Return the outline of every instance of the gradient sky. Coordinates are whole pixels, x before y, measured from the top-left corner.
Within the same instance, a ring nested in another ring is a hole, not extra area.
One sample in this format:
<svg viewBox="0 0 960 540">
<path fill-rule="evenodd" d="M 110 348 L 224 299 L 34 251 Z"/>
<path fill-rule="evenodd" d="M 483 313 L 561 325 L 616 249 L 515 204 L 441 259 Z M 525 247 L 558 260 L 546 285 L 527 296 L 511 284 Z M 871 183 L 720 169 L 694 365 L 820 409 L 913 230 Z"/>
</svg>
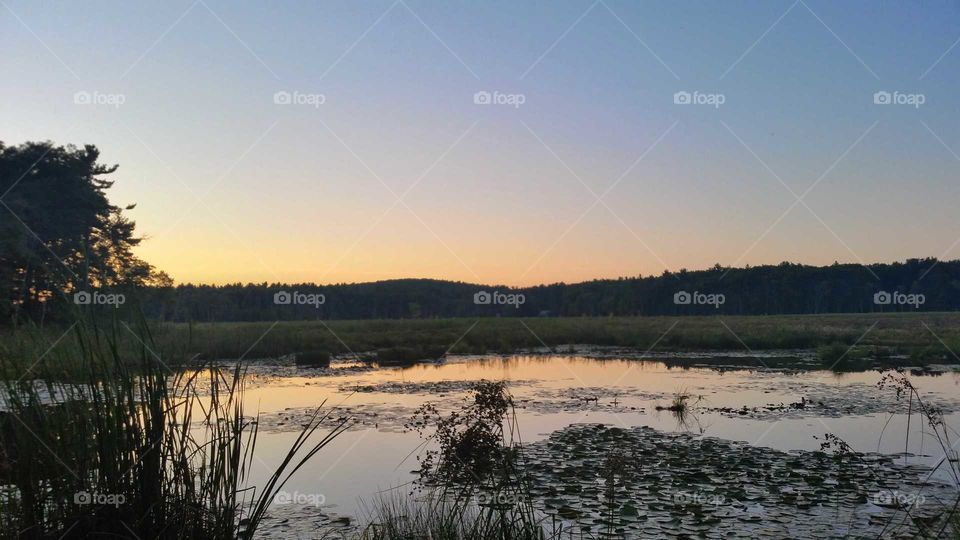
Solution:
<svg viewBox="0 0 960 540">
<path fill-rule="evenodd" d="M 889 261 L 925 256 L 960 258 L 960 107 L 960 7 L 946 2 L 556 2 L 215 2 L 51 2 L 1 0 L 0 11 L 0 139 L 9 145 L 35 140 L 99 145 L 104 162 L 120 164 L 110 198 L 117 204 L 138 203 L 131 215 L 148 239 L 137 253 L 181 282 L 292 281 L 334 282 L 426 277 L 515 285 L 654 274 L 677 269 L 790 261 L 817 264 Z M 674 105 L 673 94 L 680 91 L 723 94 L 722 106 Z M 477 91 L 524 94 L 523 106 L 475 105 Z M 326 96 L 321 106 L 274 104 L 277 90 Z M 924 95 L 922 106 L 873 104 L 876 91 Z M 80 91 L 124 96 L 121 106 L 74 104 Z"/>
</svg>

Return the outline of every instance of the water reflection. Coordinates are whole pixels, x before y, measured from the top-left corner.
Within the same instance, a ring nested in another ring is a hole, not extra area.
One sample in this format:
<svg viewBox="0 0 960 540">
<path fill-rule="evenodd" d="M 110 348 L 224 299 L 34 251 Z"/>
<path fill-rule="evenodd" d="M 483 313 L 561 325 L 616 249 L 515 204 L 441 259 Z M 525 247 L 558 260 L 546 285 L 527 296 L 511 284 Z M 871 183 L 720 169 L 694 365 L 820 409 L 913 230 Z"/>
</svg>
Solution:
<svg viewBox="0 0 960 540">
<path fill-rule="evenodd" d="M 574 423 L 600 423 L 623 427 L 646 426 L 669 432 L 681 431 L 786 450 L 818 450 L 817 436 L 833 432 L 861 451 L 902 452 L 907 429 L 906 414 L 888 414 L 905 408 L 891 393 L 878 390 L 879 371 L 838 372 L 795 368 L 795 357 L 762 358 L 771 368 L 735 364 L 738 359 L 727 356 L 712 360 L 704 355 L 673 361 L 606 356 L 527 354 L 523 355 L 455 357 L 446 362 L 382 369 L 340 362 L 319 370 L 259 366 L 250 382 L 246 397 L 248 410 L 261 410 L 261 446 L 257 449 L 264 472 L 277 458 L 270 449 L 282 449 L 297 427 L 299 411 L 311 411 L 325 399 L 340 414 L 359 418 L 358 429 L 338 441 L 335 448 L 296 477 L 294 489 L 321 491 L 340 514 L 357 512 L 359 498 L 408 482 L 416 463 L 406 457 L 418 448 L 421 440 L 401 428 L 413 410 L 429 401 L 451 410 L 460 406 L 473 383 L 482 380 L 505 380 L 516 401 L 521 440 L 532 443 Z M 952 371 L 931 373 L 920 371 L 907 372 L 926 399 L 943 407 L 947 424 L 960 427 L 959 373 Z M 916 419 L 910 425 L 909 450 L 918 455 L 935 448 Z M 695 397 L 683 411 L 668 410 L 679 391 Z M 918 456 L 917 461 L 932 459 Z"/>
</svg>

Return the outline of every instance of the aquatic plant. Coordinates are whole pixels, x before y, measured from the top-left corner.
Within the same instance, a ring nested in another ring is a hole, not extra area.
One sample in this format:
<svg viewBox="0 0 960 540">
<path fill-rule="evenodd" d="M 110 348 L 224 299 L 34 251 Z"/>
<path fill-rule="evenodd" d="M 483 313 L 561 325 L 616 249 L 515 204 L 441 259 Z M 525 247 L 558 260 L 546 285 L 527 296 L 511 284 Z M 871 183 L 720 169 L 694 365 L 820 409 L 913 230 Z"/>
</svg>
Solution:
<svg viewBox="0 0 960 540">
<path fill-rule="evenodd" d="M 692 397 L 689 393 L 681 392 L 674 396 L 670 406 L 666 409 L 681 414 L 686 413 L 689 408 L 689 402 Z"/>
<path fill-rule="evenodd" d="M 398 366 L 411 365 L 417 362 L 428 360 L 434 360 L 442 358 L 446 353 L 446 348 L 442 347 L 419 344 L 412 346 L 396 346 L 376 350 L 376 360 L 378 364 L 386 366 Z"/>
<path fill-rule="evenodd" d="M 893 387 L 900 401 L 905 395 L 909 402 L 907 427 L 905 437 L 905 448 L 909 448 L 910 421 L 915 413 L 925 420 L 929 429 L 923 432 L 932 435 L 944 455 L 935 466 L 934 470 L 945 469 L 953 482 L 953 486 L 960 486 L 960 461 L 955 445 L 951 440 L 950 433 L 953 429 L 945 424 L 942 411 L 926 403 L 917 389 L 905 374 L 895 370 L 885 374 L 877 384 L 880 390 L 889 386 Z M 942 519 L 930 521 L 912 513 L 916 500 L 907 509 L 907 514 L 913 522 L 924 534 L 934 538 L 960 538 L 960 495 L 956 495 L 953 501 L 942 501 Z M 898 523 L 891 522 L 887 525 L 894 530 L 903 524 L 902 520 Z"/>
<path fill-rule="evenodd" d="M 115 321 L 102 327 L 94 320 L 80 319 L 55 343 L 35 342 L 33 348 L 0 348 L 0 402 L 4 413 L 0 414 L 0 483 L 7 485 L 0 495 L 0 536 L 23 538 L 81 538 L 101 535 L 117 537 L 243 539 L 251 538 L 274 495 L 297 469 L 333 440 L 345 427 L 344 421 L 332 421 L 318 409 L 263 487 L 248 486 L 257 436 L 257 421 L 246 414 L 242 398 L 245 371 L 241 362 L 225 370 L 205 360 L 185 369 L 172 369 L 153 341 L 146 323 L 131 326 Z M 135 357 L 121 351 L 119 336 L 134 335 L 141 346 Z M 319 440 L 313 436 L 322 429 L 327 431 Z M 71 379 L 63 383 L 65 371 Z"/>
<path fill-rule="evenodd" d="M 928 481 L 936 470 L 944 470 L 951 479 L 954 487 L 960 486 L 960 460 L 949 435 L 953 429 L 945 424 L 942 411 L 925 402 L 917 388 L 902 371 L 893 370 L 885 373 L 877 384 L 878 390 L 893 388 L 898 401 L 906 399 L 908 403 L 906 431 L 904 437 L 904 456 L 909 455 L 910 427 L 914 415 L 919 415 L 921 420 L 926 422 L 928 428 L 923 433 L 934 438 L 944 454 L 926 475 Z M 916 528 L 923 538 L 960 538 L 960 495 L 955 491 L 946 501 L 936 497 L 931 498 L 939 506 L 937 517 L 919 513 L 919 506 L 924 497 L 908 497 L 903 500 L 890 501 L 904 511 L 902 516 L 895 516 L 887 522 L 878 537 L 897 534 L 908 524 Z M 849 462 L 860 458 L 845 441 L 833 434 L 824 435 L 821 449 L 832 453 L 839 460 Z M 930 487 L 925 481 L 921 487 Z"/>
<path fill-rule="evenodd" d="M 416 496 L 409 498 L 388 497 L 377 500 L 367 525 L 360 538 L 379 539 L 413 538 L 470 539 L 532 539 L 560 538 L 564 531 L 562 525 L 548 520 L 535 510 L 522 464 L 522 445 L 519 440 L 513 401 L 503 382 L 482 381 L 472 388 L 472 400 L 460 410 L 444 415 L 432 404 L 426 404 L 418 410 L 408 428 L 416 431 L 428 442 L 435 442 L 439 448 L 417 457 L 421 465 Z"/>
<path fill-rule="evenodd" d="M 524 446 L 524 461 L 532 496 L 549 516 L 564 520 L 569 527 L 593 537 L 606 537 L 611 529 L 620 536 L 665 538 L 686 537 L 819 538 L 835 537 L 878 538 L 877 517 L 899 514 L 894 507 L 875 512 L 862 504 L 880 490 L 912 485 L 919 469 L 898 466 L 894 457 L 877 454 L 859 454 L 856 459 L 838 460 L 824 452 L 806 451 L 783 452 L 750 444 L 685 433 L 662 432 L 648 427 L 619 428 L 600 424 L 574 424 L 550 434 L 547 439 Z M 955 494 L 951 487 L 927 494 Z M 923 515 L 931 515 L 931 508 L 925 508 Z"/>
<path fill-rule="evenodd" d="M 704 429 L 699 420 L 695 412 L 700 403 L 704 401 L 704 397 L 700 395 L 696 396 L 685 390 L 679 390 L 674 395 L 669 406 L 656 405 L 655 410 L 660 411 L 667 411 L 671 412 L 676 420 L 678 425 L 681 429 L 688 430 L 691 426 L 691 421 L 697 424 L 698 430 L 702 433 Z"/>
<path fill-rule="evenodd" d="M 467 498 L 452 498 L 441 490 L 430 490 L 417 497 L 410 497 L 396 493 L 378 498 L 364 520 L 368 523 L 356 536 L 361 540 L 387 540 L 428 538 L 438 540 L 502 540 L 506 539 L 525 540 L 541 540 L 571 538 L 558 524 L 555 529 L 540 523 L 530 508 L 511 503 L 505 508 L 477 503 Z"/>
<path fill-rule="evenodd" d="M 865 361 L 866 357 L 866 352 L 860 348 L 841 342 L 835 342 L 819 346 L 816 351 L 816 356 L 819 361 L 825 368 L 837 371 L 845 371 L 853 369 L 864 369 L 867 365 Z"/>
<path fill-rule="evenodd" d="M 474 486 L 489 480 L 492 476 L 509 468 L 511 456 L 511 446 L 504 431 L 504 424 L 507 413 L 513 406 L 512 399 L 506 391 L 505 383 L 482 381 L 472 387 L 472 401 L 462 408 L 443 415 L 433 403 L 427 403 L 417 409 L 407 428 L 417 431 L 423 437 L 434 441 L 440 449 L 427 451 L 417 458 L 420 462 L 420 479 L 426 485 Z"/>
<path fill-rule="evenodd" d="M 296 353 L 294 357 L 295 364 L 299 366 L 310 367 L 328 367 L 330 363 L 330 354 L 328 350 L 309 350 Z"/>
</svg>

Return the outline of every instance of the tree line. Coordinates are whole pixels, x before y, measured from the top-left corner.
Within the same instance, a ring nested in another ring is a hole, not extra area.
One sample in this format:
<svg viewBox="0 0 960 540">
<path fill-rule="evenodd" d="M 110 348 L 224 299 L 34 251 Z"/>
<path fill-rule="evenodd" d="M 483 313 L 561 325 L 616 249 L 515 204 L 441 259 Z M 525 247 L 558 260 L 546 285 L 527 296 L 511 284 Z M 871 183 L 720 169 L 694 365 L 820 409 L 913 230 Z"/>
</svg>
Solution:
<svg viewBox="0 0 960 540">
<path fill-rule="evenodd" d="M 328 319 L 369 319 L 510 316 L 634 316 L 731 314 L 753 315 L 941 311 L 960 309 L 960 261 L 938 261 L 934 259 L 911 259 L 901 263 L 861 265 L 840 263 L 821 267 L 789 263 L 731 269 L 718 266 L 707 270 L 670 272 L 655 276 L 600 280 L 571 284 L 562 283 L 516 288 L 427 279 L 402 279 L 369 283 L 321 285 L 307 283 L 279 284 L 182 285 L 148 289 L 143 306 L 149 317 L 170 321 L 258 321 Z M 477 302 L 476 294 L 497 292 L 502 300 L 509 295 L 523 299 L 522 303 Z M 715 299 L 722 295 L 723 303 L 696 303 L 711 296 Z M 285 293 L 292 298 L 286 303 L 276 295 Z"/>
<path fill-rule="evenodd" d="M 656 276 L 625 277 L 571 284 L 559 283 L 520 288 L 426 279 L 404 279 L 366 283 L 320 285 L 307 283 L 289 284 L 173 285 L 171 278 L 132 253 L 142 241 L 126 214 L 133 206 L 115 207 L 107 198 L 117 166 L 101 164 L 96 146 L 59 146 L 45 142 L 8 146 L 0 144 L 0 325 L 23 320 L 69 319 L 81 305 L 104 303 L 107 310 L 123 299 L 124 309 L 135 309 L 154 319 L 168 321 L 254 321 L 328 319 L 377 319 L 504 316 L 639 316 L 703 314 L 755 315 L 957 310 L 960 306 L 960 262 L 918 258 L 891 264 L 836 264 L 820 267 L 788 263 L 764 266 L 669 272 Z"/>
</svg>

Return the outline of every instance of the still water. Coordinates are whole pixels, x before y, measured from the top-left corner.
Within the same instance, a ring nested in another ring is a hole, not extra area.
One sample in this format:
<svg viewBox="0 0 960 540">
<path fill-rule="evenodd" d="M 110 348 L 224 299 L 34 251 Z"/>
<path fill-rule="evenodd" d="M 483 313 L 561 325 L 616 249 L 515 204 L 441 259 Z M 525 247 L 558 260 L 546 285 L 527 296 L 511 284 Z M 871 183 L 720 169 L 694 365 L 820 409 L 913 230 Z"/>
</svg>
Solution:
<svg viewBox="0 0 960 540">
<path fill-rule="evenodd" d="M 418 463 L 414 456 L 425 448 L 420 436 L 403 428 L 417 407 L 433 401 L 444 411 L 464 406 L 472 383 L 483 380 L 506 381 L 517 408 L 519 435 L 525 445 L 540 441 L 572 424 L 597 423 L 626 428 L 648 426 L 662 432 L 686 432 L 697 438 L 711 437 L 780 450 L 818 450 L 825 432 L 841 437 L 857 451 L 895 454 L 899 463 L 936 463 L 944 453 L 923 429 L 924 423 L 914 414 L 907 446 L 908 402 L 897 399 L 893 388 L 877 388 L 882 375 L 879 371 L 839 373 L 804 366 L 805 353 L 756 353 L 747 366 L 744 358 L 703 355 L 692 357 L 643 359 L 627 353 L 608 352 L 600 354 L 554 354 L 454 357 L 440 364 L 421 364 L 405 368 L 377 368 L 343 359 L 326 369 L 299 369 L 289 365 L 258 364 L 252 369 L 245 396 L 247 410 L 261 412 L 253 483 L 262 482 L 283 456 L 308 415 L 322 403 L 337 416 L 347 416 L 356 423 L 298 472 L 284 488 L 285 498 L 272 506 L 273 526 L 305 529 L 340 517 L 361 518 L 378 493 L 410 492 Z M 928 403 L 943 408 L 946 426 L 960 427 L 960 373 L 950 368 L 906 374 Z M 692 412 L 682 419 L 665 409 L 678 392 L 691 395 Z"/>
</svg>

